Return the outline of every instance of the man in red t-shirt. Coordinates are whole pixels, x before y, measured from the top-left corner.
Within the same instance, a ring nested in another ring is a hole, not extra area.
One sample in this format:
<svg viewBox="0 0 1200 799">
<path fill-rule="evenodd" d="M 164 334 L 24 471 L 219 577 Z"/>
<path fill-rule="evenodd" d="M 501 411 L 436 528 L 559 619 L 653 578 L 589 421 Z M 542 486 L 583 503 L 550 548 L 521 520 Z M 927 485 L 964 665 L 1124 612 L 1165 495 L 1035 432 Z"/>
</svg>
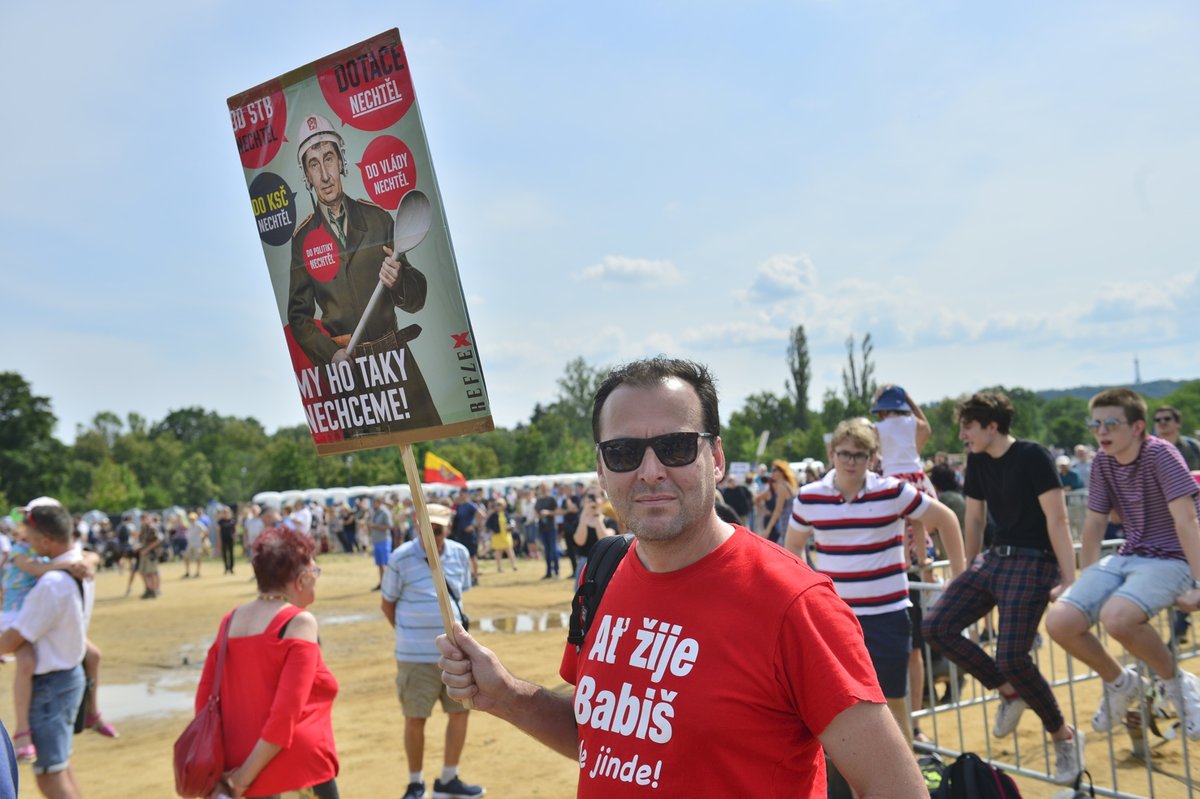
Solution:
<svg viewBox="0 0 1200 799">
<path fill-rule="evenodd" d="M 442 677 L 454 699 L 471 698 L 476 708 L 503 718 L 580 765 L 578 797 L 663 797 L 693 795 L 778 797 L 826 796 L 825 753 L 860 795 L 912 797 L 927 790 L 899 728 L 890 720 L 855 618 L 826 577 L 814 573 L 796 556 L 740 527 L 721 522 L 714 512 L 715 489 L 725 470 L 715 388 L 705 367 L 690 362 L 658 358 L 626 365 L 611 373 L 597 392 L 592 411 L 598 474 L 616 512 L 637 538 L 612 577 L 582 647 L 567 646 L 560 673 L 577 687 L 569 697 L 514 677 L 493 654 L 456 626 L 457 646 L 440 636 Z"/>
</svg>

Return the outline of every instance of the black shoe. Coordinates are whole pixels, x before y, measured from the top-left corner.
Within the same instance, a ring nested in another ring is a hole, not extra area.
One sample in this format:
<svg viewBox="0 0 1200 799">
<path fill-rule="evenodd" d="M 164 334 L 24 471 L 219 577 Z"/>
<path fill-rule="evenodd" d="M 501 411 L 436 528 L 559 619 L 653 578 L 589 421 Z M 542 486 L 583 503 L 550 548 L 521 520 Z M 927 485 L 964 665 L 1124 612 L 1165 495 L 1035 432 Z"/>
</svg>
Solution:
<svg viewBox="0 0 1200 799">
<path fill-rule="evenodd" d="M 483 796 L 487 791 L 481 786 L 464 784 L 458 776 L 444 783 L 439 779 L 435 779 L 433 786 L 433 799 L 472 799 Z"/>
<path fill-rule="evenodd" d="M 406 792 L 401 799 L 424 799 L 425 793 L 425 785 L 422 783 L 409 783 Z"/>
</svg>

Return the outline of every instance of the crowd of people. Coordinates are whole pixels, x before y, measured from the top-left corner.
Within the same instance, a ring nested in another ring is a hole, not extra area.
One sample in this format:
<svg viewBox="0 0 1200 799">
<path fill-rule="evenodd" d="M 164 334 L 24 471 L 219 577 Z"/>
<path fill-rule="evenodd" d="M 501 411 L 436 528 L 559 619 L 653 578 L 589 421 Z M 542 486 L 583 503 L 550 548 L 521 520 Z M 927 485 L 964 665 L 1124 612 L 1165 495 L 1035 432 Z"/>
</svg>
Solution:
<svg viewBox="0 0 1200 799">
<path fill-rule="evenodd" d="M 593 410 L 598 478 L 594 483 L 542 484 L 491 494 L 469 488 L 424 503 L 437 554 L 428 552 L 411 499 L 384 495 L 330 507 L 308 502 L 123 514 L 118 520 L 74 518 L 50 497 L 32 501 L 2 521 L 3 592 L 0 653 L 14 659 L 15 756 L 32 760 L 38 787 L 46 796 L 81 797 L 69 760 L 76 715 L 102 736 L 118 735 L 97 709 L 100 652 L 87 638 L 95 569 L 108 567 L 141 576 L 144 600 L 161 596 L 160 564 L 182 561 L 183 579 L 196 580 L 213 556 L 233 575 L 244 547 L 259 593 L 223 617 L 196 692 L 197 711 L 217 683 L 223 693 L 226 770 L 220 789 L 231 797 L 268 797 L 303 788 L 319 799 L 336 797 L 339 766 L 331 719 L 339 685 L 322 658 L 314 615 L 322 553 L 339 550 L 373 559 L 381 616 L 394 632 L 397 696 L 403 715 L 408 798 L 458 799 L 487 793 L 459 775 L 472 708 L 496 715 L 580 764 L 578 796 L 676 795 L 697 784 L 727 795 L 824 795 L 828 768 L 860 795 L 915 796 L 926 790 L 911 747 L 922 736 L 911 715 L 923 705 L 923 642 L 997 694 L 994 736 L 1011 736 L 1030 707 L 1055 745 L 1050 780 L 1069 785 L 1086 768 L 1084 731 L 1070 726 L 1032 655 L 1039 627 L 1105 681 L 1091 729 L 1111 731 L 1144 688 L 1140 673 L 1116 660 L 1094 635 L 1096 625 L 1150 669 L 1192 740 L 1200 739 L 1200 685 L 1150 623 L 1160 611 L 1175 608 L 1178 622 L 1200 607 L 1200 492 L 1200 444 L 1181 434 L 1179 410 L 1164 406 L 1151 413 L 1136 392 L 1113 388 L 1091 398 L 1089 426 L 1096 443 L 1061 454 L 1012 436 L 1013 405 L 1000 392 L 978 392 L 957 406 L 964 455 L 919 456 L 931 429 L 919 406 L 897 385 L 882 388 L 868 418 L 846 419 L 830 434 L 826 464 L 777 462 L 732 474 L 721 446 L 716 387 L 706 368 L 693 362 L 656 358 L 618 367 L 598 389 Z M 489 559 L 499 572 L 537 565 L 551 581 L 566 564 L 579 594 L 600 591 L 577 644 L 566 643 L 559 673 L 575 690 L 565 695 L 520 679 L 471 635 L 463 596 L 485 579 Z M 603 584 L 581 583 L 601 541 L 632 532 L 632 542 Z M 423 771 L 427 722 L 439 704 L 447 717 L 441 770 L 430 782 Z M 930 581 L 935 559 L 948 563 L 939 598 L 923 615 L 911 583 Z M 1079 530 L 1070 529 L 1066 497 L 1081 496 L 1087 509 Z M 997 612 L 991 652 L 974 628 Z M 1116 552 L 1101 557 L 1101 540 L 1121 539 Z"/>
<path fill-rule="evenodd" d="M 797 477 L 787 462 L 772 463 L 765 480 L 726 478 L 719 499 L 714 485 L 725 473 L 712 384 L 702 367 L 674 361 L 652 361 L 616 370 L 597 393 L 593 419 L 601 482 L 636 541 L 613 574 L 591 630 L 564 654 L 560 675 L 576 688 L 568 698 L 521 679 L 463 629 L 438 637 L 444 679 L 452 697 L 467 698 L 581 764 L 579 796 L 637 796 L 683 774 L 730 792 L 778 795 L 779 779 L 798 794 L 823 794 L 822 771 L 804 740 L 793 740 L 796 715 L 824 748 L 829 762 L 858 794 L 916 795 L 909 738 L 915 690 L 914 655 L 923 639 L 999 696 L 993 735 L 1013 735 L 1026 708 L 1033 707 L 1054 745 L 1050 781 L 1071 785 L 1086 768 L 1084 732 L 1069 725 L 1032 655 L 1042 619 L 1055 642 L 1100 674 L 1104 688 L 1090 727 L 1108 733 L 1142 692 L 1142 678 L 1112 657 L 1091 631 L 1097 624 L 1154 674 L 1189 739 L 1200 739 L 1200 686 L 1151 624 L 1160 611 L 1173 607 L 1183 616 L 1200 608 L 1200 474 L 1189 474 L 1191 442 L 1177 433 L 1180 413 L 1166 405 L 1154 412 L 1155 437 L 1143 398 L 1127 388 L 1104 391 L 1091 398 L 1088 424 L 1098 450 L 1082 445 L 1063 462 L 1040 444 L 1012 437 L 1013 404 L 1000 392 L 980 392 L 958 404 L 957 421 L 967 457 L 925 464 L 918 455 L 929 424 L 904 390 L 887 385 L 872 408 L 877 420 L 850 419 L 837 426 L 829 442 L 830 470 Z M 933 552 L 949 559 L 950 578 L 926 616 L 916 618 L 907 581 L 921 578 Z M 795 568 L 809 559 L 859 624 L 850 637 L 836 614 L 804 607 L 795 589 L 816 604 L 821 594 Z M 1078 567 L 1065 496 L 1088 487 Z M 845 747 L 868 712 L 879 733 L 869 769 L 861 749 Z M 762 539 L 786 544 L 751 562 L 757 582 L 741 581 L 742 548 Z M 997 611 L 994 655 L 965 632 Z M 688 653 L 670 664 L 646 653 L 650 642 Z M 782 657 L 789 667 L 760 682 L 752 669 Z M 757 747 L 747 752 L 718 733 L 732 725 Z M 644 695 L 649 702 L 614 721 L 625 697 Z M 738 668 L 741 691 L 720 690 L 729 668 Z M 750 642 L 737 634 L 741 623 L 769 631 Z M 702 708 L 692 706 L 687 686 L 715 699 Z M 801 630 L 811 651 L 794 653 L 786 647 Z M 1100 557 L 1101 541 L 1116 536 L 1122 541 L 1115 553 Z M 795 676 L 820 674 L 821 697 Z M 836 663 L 820 660 L 825 645 L 837 647 Z M 621 636 L 642 621 L 636 645 Z M 779 619 L 784 608 L 805 608 L 798 617 Z M 715 604 L 703 584 L 722 585 Z M 699 676 L 699 652 L 709 655 L 704 676 Z M 891 724 L 866 708 L 887 708 Z M 766 641 L 775 649 L 746 658 Z M 738 616 L 744 605 L 756 611 L 750 620 Z M 760 604 L 764 594 L 777 602 L 769 611 Z M 729 527 L 726 517 L 751 525 Z M 704 745 L 720 739 L 720 752 Z M 654 703 L 658 691 L 671 703 Z"/>
</svg>

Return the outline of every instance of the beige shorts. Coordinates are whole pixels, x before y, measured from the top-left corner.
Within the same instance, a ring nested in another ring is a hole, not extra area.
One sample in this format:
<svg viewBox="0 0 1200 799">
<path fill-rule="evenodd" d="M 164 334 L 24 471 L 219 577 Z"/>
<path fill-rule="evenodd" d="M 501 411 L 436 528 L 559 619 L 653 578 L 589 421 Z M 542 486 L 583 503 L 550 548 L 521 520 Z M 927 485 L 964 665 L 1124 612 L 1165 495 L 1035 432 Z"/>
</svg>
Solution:
<svg viewBox="0 0 1200 799">
<path fill-rule="evenodd" d="M 446 687 L 441 680 L 441 670 L 436 663 L 414 663 L 397 661 L 397 673 L 396 682 L 398 697 L 405 716 L 411 718 L 430 718 L 435 701 L 440 700 L 442 708 L 446 713 L 467 712 L 462 705 L 448 696 Z"/>
</svg>

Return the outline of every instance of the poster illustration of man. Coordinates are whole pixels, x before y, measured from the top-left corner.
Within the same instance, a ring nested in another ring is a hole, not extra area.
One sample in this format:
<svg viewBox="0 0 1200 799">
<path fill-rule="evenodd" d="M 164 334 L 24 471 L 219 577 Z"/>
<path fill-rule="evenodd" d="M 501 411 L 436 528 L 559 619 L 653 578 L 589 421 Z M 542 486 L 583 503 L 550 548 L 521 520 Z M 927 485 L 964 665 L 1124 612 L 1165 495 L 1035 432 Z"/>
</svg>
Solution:
<svg viewBox="0 0 1200 799">
<path fill-rule="evenodd" d="M 328 455 L 486 432 L 494 428 L 482 367 L 407 59 L 397 29 L 391 29 L 227 98 L 230 121 L 304 417 L 319 455 Z"/>
<path fill-rule="evenodd" d="M 427 291 L 427 277 L 393 248 L 393 220 L 390 213 L 371 202 L 348 197 L 343 186 L 348 161 L 344 139 L 325 116 L 312 113 L 301 118 L 297 130 L 297 159 L 315 210 L 300 224 L 292 238 L 286 319 L 296 343 L 315 367 L 390 352 L 389 362 L 395 364 L 407 402 L 408 418 L 387 421 L 359 430 L 348 430 L 349 435 L 438 426 L 442 422 L 424 379 L 408 345 L 421 334 L 421 327 L 415 323 L 399 328 L 396 310 L 415 314 L 425 306 Z M 368 303 L 379 282 L 383 284 L 382 297 L 368 312 Z M 351 352 L 347 348 L 360 322 L 363 328 Z"/>
</svg>

